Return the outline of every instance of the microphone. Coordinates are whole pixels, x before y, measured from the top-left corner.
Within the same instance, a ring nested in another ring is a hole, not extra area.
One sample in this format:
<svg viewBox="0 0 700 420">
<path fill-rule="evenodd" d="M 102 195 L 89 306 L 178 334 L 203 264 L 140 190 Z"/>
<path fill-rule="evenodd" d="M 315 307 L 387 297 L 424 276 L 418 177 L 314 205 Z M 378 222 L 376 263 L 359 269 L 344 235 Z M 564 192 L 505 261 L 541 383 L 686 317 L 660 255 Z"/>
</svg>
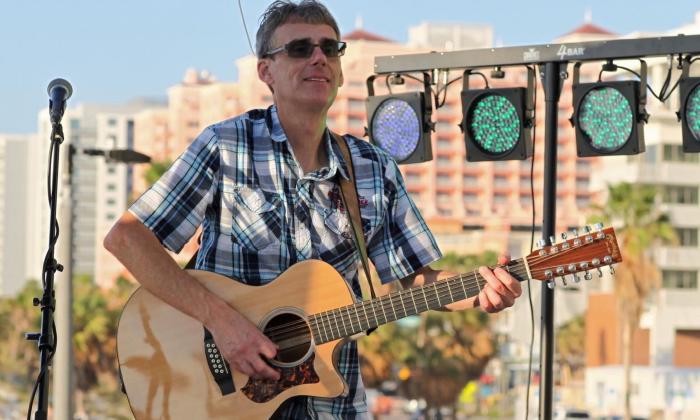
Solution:
<svg viewBox="0 0 700 420">
<path fill-rule="evenodd" d="M 50 119 L 53 126 L 54 125 L 59 124 L 65 111 L 66 101 L 71 97 L 73 89 L 71 85 L 66 79 L 56 78 L 49 83 L 47 90 L 50 99 L 49 104 Z"/>
</svg>

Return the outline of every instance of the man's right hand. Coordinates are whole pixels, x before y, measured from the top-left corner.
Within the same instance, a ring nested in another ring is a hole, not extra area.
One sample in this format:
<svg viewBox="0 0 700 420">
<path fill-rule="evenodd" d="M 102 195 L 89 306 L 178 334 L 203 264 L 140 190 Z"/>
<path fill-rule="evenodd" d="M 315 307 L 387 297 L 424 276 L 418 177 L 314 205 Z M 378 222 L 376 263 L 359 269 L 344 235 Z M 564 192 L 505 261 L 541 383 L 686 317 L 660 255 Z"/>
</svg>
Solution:
<svg viewBox="0 0 700 420">
<path fill-rule="evenodd" d="M 280 376 L 278 371 L 271 367 L 266 360 L 274 358 L 277 353 L 277 346 L 261 332 L 251 322 L 238 312 L 228 306 L 224 309 L 221 309 L 213 322 L 206 326 L 210 331 L 219 350 L 224 357 L 234 369 L 251 377 L 278 380 Z"/>
</svg>

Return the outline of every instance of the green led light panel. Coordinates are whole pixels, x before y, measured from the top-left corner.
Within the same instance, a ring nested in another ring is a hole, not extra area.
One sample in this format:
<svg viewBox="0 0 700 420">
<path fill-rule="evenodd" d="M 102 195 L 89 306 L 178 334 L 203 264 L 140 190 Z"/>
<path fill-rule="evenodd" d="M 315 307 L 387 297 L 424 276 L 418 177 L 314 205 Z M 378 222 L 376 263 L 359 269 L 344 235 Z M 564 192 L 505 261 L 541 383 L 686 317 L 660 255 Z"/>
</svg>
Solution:
<svg viewBox="0 0 700 420">
<path fill-rule="evenodd" d="M 685 117 L 688 127 L 696 141 L 700 141 L 700 84 L 693 89 L 688 97 L 685 112 Z"/>
<path fill-rule="evenodd" d="M 484 151 L 494 154 L 501 154 L 512 150 L 517 144 L 520 137 L 521 125 L 519 117 L 515 107 L 506 97 L 499 95 L 488 95 L 478 100 L 471 109 L 467 124 L 473 139 Z"/>
<path fill-rule="evenodd" d="M 632 131 L 633 123 L 633 112 L 627 99 L 616 89 L 608 87 L 591 89 L 582 100 L 578 115 L 578 123 L 581 129 L 586 135 L 592 147 L 603 152 L 612 152 L 623 146 L 628 140 Z"/>
</svg>

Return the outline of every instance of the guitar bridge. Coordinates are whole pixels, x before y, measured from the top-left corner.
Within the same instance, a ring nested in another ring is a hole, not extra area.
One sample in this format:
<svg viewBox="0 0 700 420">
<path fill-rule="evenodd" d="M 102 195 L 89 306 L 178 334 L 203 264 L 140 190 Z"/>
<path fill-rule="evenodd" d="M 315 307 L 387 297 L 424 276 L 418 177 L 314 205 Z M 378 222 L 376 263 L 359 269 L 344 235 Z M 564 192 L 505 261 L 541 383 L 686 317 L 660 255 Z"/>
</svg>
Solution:
<svg viewBox="0 0 700 420">
<path fill-rule="evenodd" d="M 213 378 L 220 390 L 223 396 L 233 393 L 236 391 L 231 370 L 228 363 L 221 354 L 210 332 L 204 327 L 204 350 L 205 356 L 209 370 Z"/>
</svg>

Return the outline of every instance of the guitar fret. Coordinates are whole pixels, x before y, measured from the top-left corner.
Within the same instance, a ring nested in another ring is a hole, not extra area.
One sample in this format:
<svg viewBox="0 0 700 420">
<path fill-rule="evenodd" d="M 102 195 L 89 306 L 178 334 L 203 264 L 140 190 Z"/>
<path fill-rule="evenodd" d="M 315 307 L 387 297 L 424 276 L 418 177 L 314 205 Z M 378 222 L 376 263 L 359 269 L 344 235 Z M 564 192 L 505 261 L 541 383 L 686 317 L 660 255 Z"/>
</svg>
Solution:
<svg viewBox="0 0 700 420">
<path fill-rule="evenodd" d="M 450 298 L 451 302 L 455 302 L 455 300 L 451 291 L 451 284 L 448 280 L 448 282 L 446 282 L 447 288 Z"/>
<path fill-rule="evenodd" d="M 389 293 L 388 298 L 391 305 L 394 317 L 393 320 L 394 320 L 398 319 L 393 303 L 391 296 Z"/>
<path fill-rule="evenodd" d="M 365 315 L 365 317 L 367 324 L 367 329 L 371 328 L 370 327 L 370 324 L 368 315 L 367 315 L 365 302 L 363 300 L 362 304 L 362 308 Z"/>
<path fill-rule="evenodd" d="M 475 268 L 473 271 L 475 278 L 476 283 L 479 290 L 480 293 L 481 291 L 481 287 L 477 273 Z"/>
<path fill-rule="evenodd" d="M 459 280 L 463 290 L 466 299 L 469 296 L 465 288 L 463 279 L 462 278 L 462 274 L 459 275 Z"/>
<path fill-rule="evenodd" d="M 426 305 L 426 310 L 428 310 L 430 308 L 424 288 L 421 288 Z"/>
<path fill-rule="evenodd" d="M 381 306 L 382 312 L 384 317 L 385 323 L 388 322 L 388 319 L 384 310 L 384 303 L 382 302 L 383 298 L 384 297 L 380 297 L 379 300 L 379 302 Z"/>
<path fill-rule="evenodd" d="M 434 282 L 433 284 L 435 291 L 438 303 L 438 307 L 442 307 L 441 301 L 440 300 L 439 293 L 437 289 L 437 282 Z"/>
<path fill-rule="evenodd" d="M 407 316 L 407 311 L 404 304 L 403 299 L 402 292 L 399 292 L 399 295 L 402 306 L 404 313 L 403 315 L 404 317 Z"/>
<path fill-rule="evenodd" d="M 354 306 L 356 317 L 358 321 L 358 332 L 362 330 L 362 324 L 360 319 L 359 314 L 357 307 L 357 305 L 354 305 Z"/>
<path fill-rule="evenodd" d="M 321 319 L 320 319 L 323 329 L 325 337 L 324 342 L 330 341 L 328 339 L 329 336 L 327 331 L 326 328 L 325 322 L 324 322 L 322 314 L 321 315 Z"/>
<path fill-rule="evenodd" d="M 417 314 L 418 312 L 418 310 L 417 305 L 415 301 L 414 295 L 412 289 L 412 288 L 407 289 L 409 290 L 411 296 L 412 302 L 413 300 L 414 310 Z"/>
<path fill-rule="evenodd" d="M 339 327 L 337 320 L 337 318 L 334 313 L 333 320 L 334 318 L 334 322 L 335 320 L 336 328 L 338 334 L 338 338 L 340 338 L 342 336 L 340 332 Z M 330 318 L 330 312 L 329 314 L 329 320 Z"/>
<path fill-rule="evenodd" d="M 375 304 L 372 302 L 370 305 L 372 309 L 374 317 L 374 321 L 376 325 L 374 326 L 378 326 L 379 324 L 377 318 L 375 307 Z"/>
<path fill-rule="evenodd" d="M 345 319 L 345 315 L 342 312 L 342 307 L 341 309 L 341 321 L 343 325 L 345 333 L 345 336 L 348 336 L 347 325 L 347 323 Z M 348 320 L 351 324 L 351 319 L 349 316 L 349 307 L 348 310 Z"/>
</svg>

